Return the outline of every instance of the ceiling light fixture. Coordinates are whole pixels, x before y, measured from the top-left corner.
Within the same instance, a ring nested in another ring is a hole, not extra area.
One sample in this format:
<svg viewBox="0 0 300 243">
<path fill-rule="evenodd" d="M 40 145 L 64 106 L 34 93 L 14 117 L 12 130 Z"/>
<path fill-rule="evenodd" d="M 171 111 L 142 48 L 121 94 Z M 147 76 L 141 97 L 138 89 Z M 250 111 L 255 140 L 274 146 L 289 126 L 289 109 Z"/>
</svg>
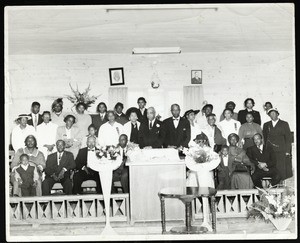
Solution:
<svg viewBox="0 0 300 243">
<path fill-rule="evenodd" d="M 152 47 L 150 48 L 133 48 L 132 53 L 133 55 L 138 54 L 177 54 L 181 53 L 181 48 L 179 47 Z"/>
</svg>

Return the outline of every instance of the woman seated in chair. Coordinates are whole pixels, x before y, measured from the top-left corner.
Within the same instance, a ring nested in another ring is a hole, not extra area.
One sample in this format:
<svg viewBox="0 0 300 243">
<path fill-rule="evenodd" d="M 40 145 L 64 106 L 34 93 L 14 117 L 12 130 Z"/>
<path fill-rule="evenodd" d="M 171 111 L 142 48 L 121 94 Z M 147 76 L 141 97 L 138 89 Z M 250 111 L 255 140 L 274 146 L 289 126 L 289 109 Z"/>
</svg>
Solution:
<svg viewBox="0 0 300 243">
<path fill-rule="evenodd" d="M 234 133 L 232 133 L 228 136 L 229 148 L 228 167 L 229 171 L 231 187 L 231 189 L 252 189 L 254 185 L 251 178 L 250 174 L 254 171 L 255 166 L 252 164 L 247 156 L 245 151 L 241 148 L 237 146 L 237 144 L 239 140 L 239 136 Z"/>
<path fill-rule="evenodd" d="M 27 154 L 29 157 L 29 165 L 36 167 L 39 175 L 39 179 L 37 180 L 36 191 L 36 195 L 38 196 L 42 196 L 42 173 L 45 167 L 45 158 L 42 152 L 40 152 L 37 148 L 37 143 L 36 138 L 32 135 L 30 135 L 26 137 L 25 142 L 25 148 L 22 148 L 18 149 L 12 161 L 11 166 L 12 171 L 11 176 L 11 181 L 13 185 L 13 195 L 16 196 L 21 196 L 20 187 L 18 181 L 14 179 L 16 178 L 20 178 L 20 177 L 17 173 L 16 169 L 19 165 L 20 156 L 23 154 Z"/>
</svg>

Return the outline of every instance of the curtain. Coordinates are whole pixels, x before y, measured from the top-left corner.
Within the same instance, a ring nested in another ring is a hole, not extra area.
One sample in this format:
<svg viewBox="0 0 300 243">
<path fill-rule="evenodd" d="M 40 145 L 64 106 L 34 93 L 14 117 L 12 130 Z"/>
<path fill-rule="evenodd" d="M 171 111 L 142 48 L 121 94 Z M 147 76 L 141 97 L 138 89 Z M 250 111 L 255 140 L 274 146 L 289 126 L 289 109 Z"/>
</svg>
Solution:
<svg viewBox="0 0 300 243">
<path fill-rule="evenodd" d="M 203 97 L 203 90 L 202 86 L 184 86 L 183 89 L 183 101 L 184 111 L 186 111 L 190 109 L 201 109 L 203 105 L 202 104 L 204 100 Z"/>
<path fill-rule="evenodd" d="M 128 107 L 127 106 L 128 99 L 127 98 L 128 88 L 126 87 L 110 87 L 108 91 L 108 107 L 109 109 L 113 109 L 116 103 L 119 102 L 123 103 L 124 107 L 123 113 L 124 112 L 125 112 Z"/>
</svg>

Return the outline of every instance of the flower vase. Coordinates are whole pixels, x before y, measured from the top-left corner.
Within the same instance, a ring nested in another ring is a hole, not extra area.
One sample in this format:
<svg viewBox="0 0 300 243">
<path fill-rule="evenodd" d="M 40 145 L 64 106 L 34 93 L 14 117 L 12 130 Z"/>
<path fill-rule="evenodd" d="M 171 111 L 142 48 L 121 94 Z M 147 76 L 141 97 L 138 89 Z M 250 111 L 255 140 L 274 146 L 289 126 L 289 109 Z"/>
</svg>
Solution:
<svg viewBox="0 0 300 243">
<path fill-rule="evenodd" d="M 100 159 L 95 156 L 94 157 L 90 156 L 88 162 L 90 167 L 94 170 L 99 172 L 99 174 L 103 195 L 104 201 L 105 213 L 106 223 L 101 235 L 115 235 L 118 233 L 111 227 L 110 222 L 110 200 L 111 192 L 112 180 L 113 170 L 115 170 L 121 165 L 122 161 L 121 157 L 117 156 L 116 160 L 102 159 Z"/>
<path fill-rule="evenodd" d="M 289 227 L 289 226 L 292 220 L 292 218 L 286 218 L 280 217 L 282 218 L 277 218 L 269 217 L 269 219 L 274 226 L 275 226 L 276 230 L 272 231 L 275 233 L 290 233 L 290 231 L 286 229 Z"/>
</svg>

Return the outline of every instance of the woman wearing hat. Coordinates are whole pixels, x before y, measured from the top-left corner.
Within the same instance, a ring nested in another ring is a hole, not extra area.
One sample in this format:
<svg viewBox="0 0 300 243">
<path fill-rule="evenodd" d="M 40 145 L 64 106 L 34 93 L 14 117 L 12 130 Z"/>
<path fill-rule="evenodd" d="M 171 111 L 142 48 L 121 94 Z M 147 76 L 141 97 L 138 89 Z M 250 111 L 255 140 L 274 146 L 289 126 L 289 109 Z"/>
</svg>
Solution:
<svg viewBox="0 0 300 243">
<path fill-rule="evenodd" d="M 187 111 L 186 111 L 184 115 L 185 118 L 189 121 L 191 129 L 191 139 L 188 145 L 189 147 L 195 144 L 194 139 L 195 139 L 197 135 L 201 133 L 201 130 L 199 124 L 195 122 L 195 118 L 196 116 L 199 112 L 199 110 L 195 110 L 191 109 Z"/>
<path fill-rule="evenodd" d="M 53 101 L 55 102 L 52 103 L 51 110 L 52 110 L 51 117 L 52 122 L 58 125 L 59 126 L 63 126 L 65 125 L 64 120 L 64 118 L 66 114 L 63 110 L 63 102 L 62 98 L 59 98 Z"/>
<path fill-rule="evenodd" d="M 230 185 L 231 183 L 231 189 L 252 189 L 254 186 L 253 182 L 250 175 L 250 170 L 251 172 L 254 170 L 255 166 L 256 165 L 252 164 L 245 151 L 241 148 L 237 146 L 237 145 L 239 141 L 239 137 L 236 133 L 231 133 L 228 137 L 229 146 L 228 161 L 228 165 L 229 173 L 231 180 Z"/>
<path fill-rule="evenodd" d="M 215 188 L 214 177 L 213 170 L 218 166 L 220 162 L 220 158 L 217 153 L 216 154 L 210 146 L 209 147 L 209 142 L 208 138 L 202 131 L 200 135 L 199 133 L 194 140 L 195 145 L 191 147 L 186 155 L 185 162 L 188 169 L 191 170 L 188 176 L 186 186 L 193 187 L 210 187 Z M 208 198 L 202 198 L 203 204 L 203 221 L 202 226 L 207 228 L 210 231 L 212 231 L 212 228 L 209 223 L 209 209 Z M 198 150 L 205 151 L 206 157 L 208 161 L 200 163 L 197 163 L 193 157 L 192 153 L 189 152 L 194 150 Z"/>
<path fill-rule="evenodd" d="M 288 123 L 278 118 L 279 114 L 277 109 L 272 108 L 267 112 L 271 119 L 271 121 L 267 122 L 263 125 L 263 134 L 265 142 L 267 148 L 272 147 L 275 153 L 276 159 L 276 167 L 280 174 L 281 179 L 284 180 L 293 176 L 292 169 L 291 158 L 290 160 L 292 138 L 290 128 Z"/>
<path fill-rule="evenodd" d="M 92 119 L 90 115 L 85 113 L 85 112 L 87 108 L 86 104 L 82 102 L 80 102 L 76 104 L 76 116 L 77 120 L 76 125 L 79 129 L 81 133 L 81 136 L 82 138 L 88 135 L 88 128 L 92 123 Z"/>
<path fill-rule="evenodd" d="M 11 138 L 12 144 L 14 151 L 16 151 L 21 148 L 24 148 L 24 142 L 25 138 L 29 135 L 35 135 L 35 131 L 34 127 L 27 124 L 28 119 L 32 118 L 31 117 L 25 114 L 20 114 L 16 120 L 17 125 L 18 124 L 12 131 L 12 136 Z"/>
<path fill-rule="evenodd" d="M 29 157 L 29 164 L 36 167 L 38 171 L 39 176 L 39 180 L 37 181 L 36 194 L 38 196 L 42 196 L 42 191 L 41 187 L 42 181 L 42 172 L 44 169 L 46 164 L 45 163 L 45 158 L 42 152 L 38 150 L 37 145 L 37 141 L 34 135 L 28 135 L 23 141 L 24 146 L 16 151 L 16 153 L 14 157 L 10 166 L 12 170 L 11 177 L 11 181 L 13 185 L 13 194 L 16 196 L 20 196 L 20 190 L 18 181 L 15 180 L 15 176 L 20 178 L 21 177 L 15 174 L 17 173 L 15 170 L 19 164 L 21 154 L 27 154 Z M 24 143 L 25 140 L 25 145 Z"/>
<path fill-rule="evenodd" d="M 66 145 L 66 149 L 65 150 L 73 153 L 75 159 L 81 146 L 82 134 L 79 128 L 73 125 L 77 122 L 77 120 L 74 114 L 67 114 L 64 119 L 65 125 L 57 128 L 56 139 L 56 141 L 61 139 L 65 141 Z"/>
</svg>

